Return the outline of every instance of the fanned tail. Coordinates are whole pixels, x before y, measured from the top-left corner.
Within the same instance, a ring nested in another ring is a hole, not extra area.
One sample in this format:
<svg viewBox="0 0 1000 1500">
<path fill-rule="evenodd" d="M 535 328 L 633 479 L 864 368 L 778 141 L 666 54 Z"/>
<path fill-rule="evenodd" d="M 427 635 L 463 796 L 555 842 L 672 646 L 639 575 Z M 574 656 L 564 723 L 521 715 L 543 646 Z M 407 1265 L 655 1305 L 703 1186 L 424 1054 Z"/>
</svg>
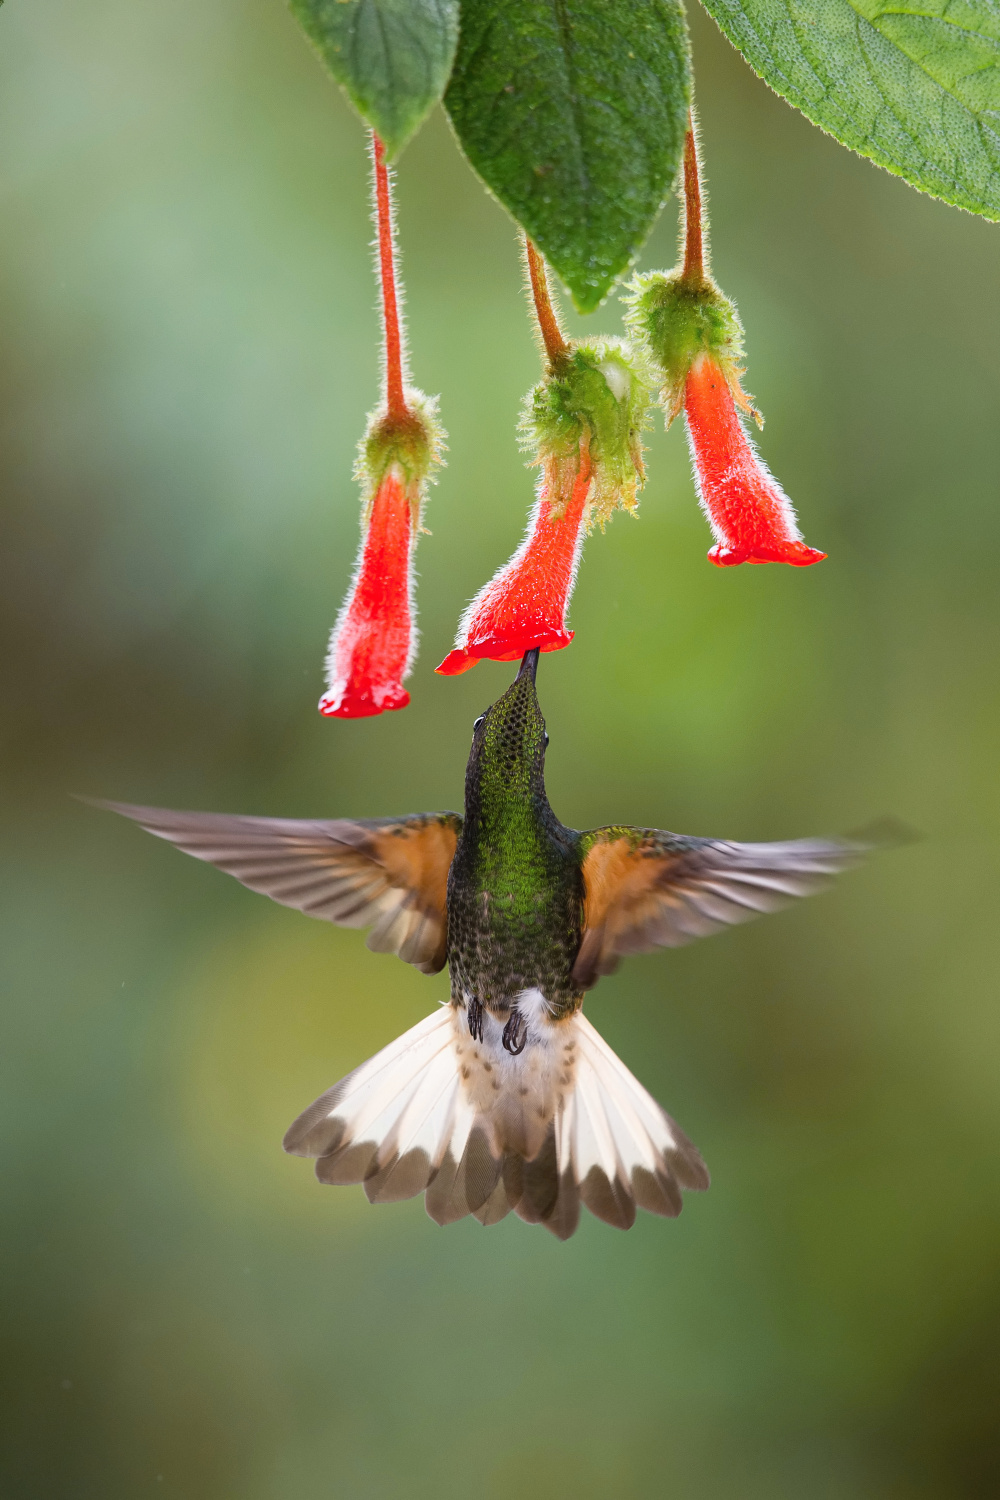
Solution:
<svg viewBox="0 0 1000 1500">
<path fill-rule="evenodd" d="M 394 1202 L 426 1191 L 427 1212 L 442 1225 L 472 1214 L 486 1226 L 514 1211 L 527 1223 L 540 1223 L 564 1240 L 577 1228 L 581 1203 L 605 1222 L 623 1229 L 631 1228 L 638 1207 L 671 1218 L 682 1210 L 681 1189 L 706 1189 L 710 1178 L 699 1153 L 581 1014 L 556 1022 L 535 1016 L 524 1054 L 512 1057 L 501 1048 L 499 1023 L 489 1018 L 482 1038 L 470 1038 L 465 1009 L 446 1004 L 323 1094 L 290 1128 L 283 1143 L 287 1152 L 317 1158 L 316 1175 L 324 1184 L 362 1183 L 370 1202 Z"/>
</svg>

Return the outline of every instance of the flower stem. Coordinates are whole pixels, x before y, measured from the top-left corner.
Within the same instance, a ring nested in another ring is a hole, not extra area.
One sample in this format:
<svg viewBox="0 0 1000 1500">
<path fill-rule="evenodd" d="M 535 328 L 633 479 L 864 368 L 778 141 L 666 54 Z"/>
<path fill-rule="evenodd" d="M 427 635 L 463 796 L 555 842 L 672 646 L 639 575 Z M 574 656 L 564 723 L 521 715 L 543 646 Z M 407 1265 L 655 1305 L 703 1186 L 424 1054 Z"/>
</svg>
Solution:
<svg viewBox="0 0 1000 1500">
<path fill-rule="evenodd" d="M 568 346 L 559 324 L 558 319 L 551 301 L 544 262 L 530 238 L 525 236 L 526 253 L 532 294 L 540 332 L 550 366 L 555 368 L 565 360 L 568 352 Z"/>
<path fill-rule="evenodd" d="M 704 245 L 700 168 L 693 116 L 690 112 L 685 139 L 683 165 L 685 204 L 685 247 L 682 280 L 690 284 L 699 285 L 705 281 Z"/>
<path fill-rule="evenodd" d="M 405 370 L 394 261 L 394 226 L 390 182 L 383 141 L 372 131 L 372 153 L 374 167 L 379 264 L 383 307 L 385 366 L 384 371 L 385 395 L 388 417 L 398 420 L 409 416 L 404 394 Z"/>
</svg>

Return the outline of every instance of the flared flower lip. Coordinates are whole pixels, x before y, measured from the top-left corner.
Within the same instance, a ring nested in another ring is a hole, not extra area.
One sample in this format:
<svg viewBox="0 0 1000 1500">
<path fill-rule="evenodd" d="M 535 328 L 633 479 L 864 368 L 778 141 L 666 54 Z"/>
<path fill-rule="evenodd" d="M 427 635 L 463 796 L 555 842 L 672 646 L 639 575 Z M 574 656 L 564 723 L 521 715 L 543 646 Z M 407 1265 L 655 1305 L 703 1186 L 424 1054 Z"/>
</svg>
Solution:
<svg viewBox="0 0 1000 1500">
<path fill-rule="evenodd" d="M 520 661 L 526 651 L 537 648 L 544 653 L 562 650 L 574 640 L 575 632 L 564 630 L 558 633 L 535 638 L 526 633 L 523 638 L 524 645 L 505 652 L 498 652 L 487 643 L 481 649 L 471 645 L 464 649 L 454 648 L 435 670 L 439 675 L 456 676 L 469 670 L 481 660 L 490 660 L 498 662 Z"/>
<path fill-rule="evenodd" d="M 322 716 L 352 719 L 376 716 L 384 712 L 403 709 L 410 703 L 409 692 L 401 688 L 386 689 L 382 693 L 352 690 L 345 681 L 324 693 L 317 705 Z"/>
<path fill-rule="evenodd" d="M 726 544 L 718 543 L 708 551 L 708 560 L 720 567 L 728 567 L 748 563 L 753 564 L 784 563 L 794 566 L 805 567 L 826 559 L 828 554 L 799 541 L 786 543 L 774 549 L 773 554 L 768 550 L 758 547 L 751 552 L 735 549 Z"/>
</svg>

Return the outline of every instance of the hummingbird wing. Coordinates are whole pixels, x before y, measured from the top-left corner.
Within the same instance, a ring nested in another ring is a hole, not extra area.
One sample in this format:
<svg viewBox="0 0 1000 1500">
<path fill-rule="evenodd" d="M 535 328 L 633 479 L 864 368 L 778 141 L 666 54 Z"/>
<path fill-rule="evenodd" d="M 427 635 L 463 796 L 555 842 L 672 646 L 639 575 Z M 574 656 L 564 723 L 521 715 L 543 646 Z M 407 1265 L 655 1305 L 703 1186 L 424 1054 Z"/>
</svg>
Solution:
<svg viewBox="0 0 1000 1500">
<path fill-rule="evenodd" d="M 463 821 L 459 813 L 445 812 L 377 820 L 297 820 L 168 810 L 104 801 L 95 804 L 115 811 L 190 854 L 235 876 L 241 883 L 305 914 L 346 927 L 373 927 L 366 944 L 372 951 L 396 953 L 424 973 L 437 973 L 445 964 L 447 936 L 446 898 L 448 874 Z"/>
<path fill-rule="evenodd" d="M 587 989 L 601 976 L 613 972 L 622 957 L 662 947 L 678 947 L 722 929 L 783 908 L 794 899 L 823 890 L 836 874 L 857 864 L 874 845 L 847 840 L 806 839 L 797 841 L 751 844 L 682 836 L 663 831 L 620 826 L 597 829 L 582 835 L 584 908 L 582 942 L 573 968 L 573 979 Z"/>
</svg>

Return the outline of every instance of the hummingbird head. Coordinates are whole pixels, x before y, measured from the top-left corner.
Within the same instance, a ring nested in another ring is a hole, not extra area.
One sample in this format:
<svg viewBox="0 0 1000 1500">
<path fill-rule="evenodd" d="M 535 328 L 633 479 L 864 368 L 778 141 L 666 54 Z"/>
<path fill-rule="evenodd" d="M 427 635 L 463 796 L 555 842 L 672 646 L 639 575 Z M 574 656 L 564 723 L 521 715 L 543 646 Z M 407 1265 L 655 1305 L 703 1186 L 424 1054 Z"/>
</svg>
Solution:
<svg viewBox="0 0 1000 1500">
<path fill-rule="evenodd" d="M 477 804 L 485 814 L 490 808 L 540 797 L 545 801 L 544 760 L 548 737 L 536 694 L 535 681 L 539 652 L 536 648 L 525 654 L 515 680 L 502 696 L 476 720 L 466 779 L 466 808 Z"/>
</svg>

